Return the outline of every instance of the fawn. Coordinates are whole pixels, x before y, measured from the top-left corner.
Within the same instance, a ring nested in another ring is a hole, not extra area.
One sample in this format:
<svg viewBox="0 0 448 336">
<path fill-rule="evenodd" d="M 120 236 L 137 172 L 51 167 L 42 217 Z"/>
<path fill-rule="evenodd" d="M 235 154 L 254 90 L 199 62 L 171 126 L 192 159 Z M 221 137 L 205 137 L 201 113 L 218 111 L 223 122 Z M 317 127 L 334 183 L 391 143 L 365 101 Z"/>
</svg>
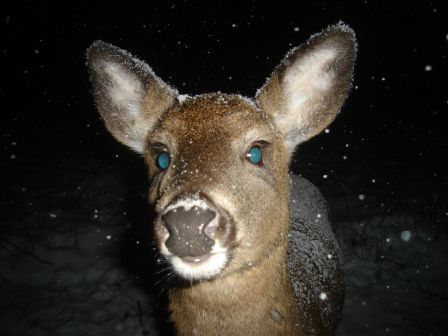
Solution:
<svg viewBox="0 0 448 336">
<path fill-rule="evenodd" d="M 321 132 L 338 114 L 351 88 L 356 48 L 355 33 L 343 23 L 338 23 L 313 36 L 304 44 L 291 50 L 252 99 L 218 92 L 194 96 L 181 95 L 156 76 L 148 65 L 121 49 L 101 41 L 94 42 L 87 52 L 87 61 L 96 105 L 108 129 L 116 139 L 144 156 L 150 177 L 149 199 L 155 210 L 154 236 L 158 249 L 172 269 L 186 284 L 169 289 L 169 308 L 177 335 L 333 335 L 343 307 L 344 285 L 339 247 L 330 226 L 324 198 L 311 183 L 302 178 L 292 177 L 293 198 L 297 202 L 291 210 L 291 179 L 287 168 L 296 145 Z"/>
</svg>

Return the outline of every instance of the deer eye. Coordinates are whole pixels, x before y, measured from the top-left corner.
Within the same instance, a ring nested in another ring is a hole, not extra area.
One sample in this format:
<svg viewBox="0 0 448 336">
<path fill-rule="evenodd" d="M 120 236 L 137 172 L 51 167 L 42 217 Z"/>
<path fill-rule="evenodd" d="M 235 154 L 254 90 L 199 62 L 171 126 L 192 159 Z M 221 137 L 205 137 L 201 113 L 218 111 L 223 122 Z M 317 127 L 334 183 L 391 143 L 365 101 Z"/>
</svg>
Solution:
<svg viewBox="0 0 448 336">
<path fill-rule="evenodd" d="M 171 159 L 169 153 L 165 151 L 163 151 L 159 153 L 156 158 L 156 164 L 160 170 L 165 170 L 169 167 Z"/>
<path fill-rule="evenodd" d="M 249 150 L 246 155 L 246 159 L 251 163 L 255 165 L 261 165 L 262 163 L 262 150 L 260 146 L 256 145 L 253 145 Z"/>
</svg>

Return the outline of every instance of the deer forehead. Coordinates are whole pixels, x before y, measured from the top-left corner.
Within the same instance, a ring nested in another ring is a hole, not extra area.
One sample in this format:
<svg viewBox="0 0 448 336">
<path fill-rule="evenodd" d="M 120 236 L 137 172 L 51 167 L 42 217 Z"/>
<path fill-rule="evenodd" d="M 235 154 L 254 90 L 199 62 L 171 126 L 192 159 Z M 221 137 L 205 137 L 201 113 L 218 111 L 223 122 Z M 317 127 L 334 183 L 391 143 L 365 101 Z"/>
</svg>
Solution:
<svg viewBox="0 0 448 336">
<path fill-rule="evenodd" d="M 187 98 L 167 112 L 149 139 L 153 141 L 159 138 L 170 138 L 169 143 L 175 142 L 179 146 L 185 146 L 191 148 L 204 146 L 212 143 L 216 145 L 234 144 L 249 145 L 245 142 L 255 141 L 259 138 L 270 138 L 262 140 L 269 140 L 275 136 L 272 124 L 253 102 L 246 98 L 236 95 L 227 95 L 216 93 Z"/>
</svg>

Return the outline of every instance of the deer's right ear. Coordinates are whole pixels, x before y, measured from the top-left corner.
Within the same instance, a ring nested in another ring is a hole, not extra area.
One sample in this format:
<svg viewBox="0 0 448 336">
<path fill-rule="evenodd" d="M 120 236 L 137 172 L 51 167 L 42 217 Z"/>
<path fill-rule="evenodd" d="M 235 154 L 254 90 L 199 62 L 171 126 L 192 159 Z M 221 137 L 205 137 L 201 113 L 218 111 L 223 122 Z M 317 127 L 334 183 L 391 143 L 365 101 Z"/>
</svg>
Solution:
<svg viewBox="0 0 448 336">
<path fill-rule="evenodd" d="M 165 110 L 169 108 L 176 99 L 177 91 L 170 87 L 157 77 L 146 63 L 138 59 L 121 49 L 101 41 L 95 41 L 87 51 L 87 63 L 92 84 L 94 97 L 97 108 L 105 122 L 107 128 L 117 140 L 128 146 L 137 152 L 143 153 L 146 136 L 153 128 L 157 120 Z"/>
</svg>

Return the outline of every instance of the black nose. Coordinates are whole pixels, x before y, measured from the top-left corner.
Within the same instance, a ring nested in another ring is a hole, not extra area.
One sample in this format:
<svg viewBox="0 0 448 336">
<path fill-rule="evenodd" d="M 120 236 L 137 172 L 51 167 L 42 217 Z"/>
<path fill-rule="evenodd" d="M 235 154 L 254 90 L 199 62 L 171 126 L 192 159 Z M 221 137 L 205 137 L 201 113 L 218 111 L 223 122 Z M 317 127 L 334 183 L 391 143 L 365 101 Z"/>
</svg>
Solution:
<svg viewBox="0 0 448 336">
<path fill-rule="evenodd" d="M 165 244 L 170 252 L 180 257 L 198 257 L 210 253 L 214 244 L 214 240 L 207 234 L 214 230 L 206 230 L 209 225 L 216 215 L 216 212 L 210 209 L 205 209 L 200 207 L 194 206 L 187 210 L 182 206 L 171 210 L 162 216 L 164 223 L 170 234 Z"/>
</svg>

